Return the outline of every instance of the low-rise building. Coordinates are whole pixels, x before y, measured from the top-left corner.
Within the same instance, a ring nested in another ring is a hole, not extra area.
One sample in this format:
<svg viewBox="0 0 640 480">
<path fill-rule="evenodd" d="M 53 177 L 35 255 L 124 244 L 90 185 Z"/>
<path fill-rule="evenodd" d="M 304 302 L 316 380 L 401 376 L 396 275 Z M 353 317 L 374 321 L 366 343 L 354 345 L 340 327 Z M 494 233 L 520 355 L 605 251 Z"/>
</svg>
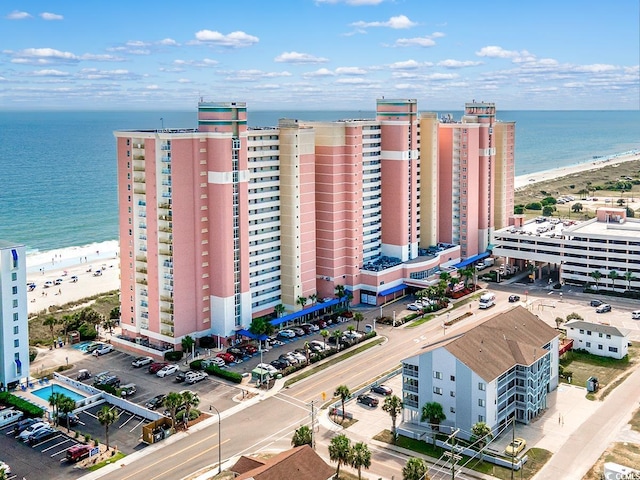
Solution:
<svg viewBox="0 0 640 480">
<path fill-rule="evenodd" d="M 567 337 L 574 341 L 573 348 L 584 350 L 593 355 L 603 356 L 621 359 L 628 354 L 629 335 L 630 331 L 625 329 L 603 324 L 589 322 L 576 320 L 565 324 Z"/>
<path fill-rule="evenodd" d="M 323 459 L 308 445 L 303 445 L 283 452 L 269 459 L 241 456 L 234 466 L 229 469 L 236 474 L 236 480 L 263 480 L 286 479 L 327 480 L 334 478 L 335 474 L 335 469 L 325 463 Z"/>
<path fill-rule="evenodd" d="M 460 429 L 460 436 L 469 438 L 472 425 L 478 422 L 486 422 L 495 433 L 510 423 L 512 418 L 521 423 L 527 424 L 547 408 L 547 395 L 558 385 L 558 332 L 523 307 L 516 307 L 494 317 L 464 333 L 455 335 L 427 346 L 423 353 L 403 360 L 403 416 L 404 428 L 410 429 L 412 424 L 420 428 L 429 427 L 429 420 L 421 421 L 421 410 L 426 403 L 436 402 L 442 405 L 446 418 L 441 424 Z"/>
</svg>

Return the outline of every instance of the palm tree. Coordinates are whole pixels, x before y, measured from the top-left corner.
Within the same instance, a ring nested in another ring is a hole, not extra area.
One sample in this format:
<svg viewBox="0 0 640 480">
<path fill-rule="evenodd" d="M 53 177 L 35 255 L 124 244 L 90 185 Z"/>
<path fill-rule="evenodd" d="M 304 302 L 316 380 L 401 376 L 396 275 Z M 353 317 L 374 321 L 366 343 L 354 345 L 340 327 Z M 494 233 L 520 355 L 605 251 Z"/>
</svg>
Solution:
<svg viewBox="0 0 640 480">
<path fill-rule="evenodd" d="M 592 272 L 591 271 L 590 275 L 594 280 L 596 283 L 596 289 L 599 290 L 599 282 L 602 277 L 602 273 L 600 271 L 596 270 Z"/>
<path fill-rule="evenodd" d="M 448 286 L 450 282 L 452 277 L 450 273 L 449 272 L 441 271 L 439 275 L 439 279 L 442 280 L 443 280 L 447 283 L 447 287 Z"/>
<path fill-rule="evenodd" d="M 342 415 L 342 422 L 344 421 L 345 413 L 345 401 L 349 398 L 351 393 L 349 388 L 345 385 L 339 385 L 334 392 L 334 397 L 339 397 L 341 401 Z"/>
<path fill-rule="evenodd" d="M 468 286 L 469 280 L 472 279 L 475 274 L 475 269 L 472 267 L 466 267 L 459 271 L 460 275 L 464 276 L 464 285 L 466 289 Z"/>
<path fill-rule="evenodd" d="M 172 426 L 175 430 L 176 418 L 176 413 L 177 409 L 181 406 L 184 401 L 182 395 L 176 392 L 169 392 L 163 401 L 163 406 L 169 410 L 172 421 Z"/>
<path fill-rule="evenodd" d="M 352 292 L 347 290 L 346 293 L 346 297 L 347 311 L 350 311 L 350 305 L 354 297 L 353 296 Z"/>
<path fill-rule="evenodd" d="M 297 429 L 295 431 L 290 444 L 294 447 L 298 447 L 304 445 L 312 445 L 312 431 L 310 427 L 306 425 L 302 425 Z"/>
<path fill-rule="evenodd" d="M 402 413 L 403 403 L 401 399 L 397 395 L 393 395 L 386 398 L 382 407 L 383 411 L 387 412 L 391 416 L 392 424 L 392 432 L 393 438 L 394 444 L 397 436 L 396 423 L 398 414 L 399 415 Z"/>
<path fill-rule="evenodd" d="M 314 305 L 316 304 L 318 297 L 317 293 L 314 293 L 309 296 L 309 299 L 312 303 Z"/>
<path fill-rule="evenodd" d="M 182 399 L 185 406 L 184 418 L 184 422 L 185 428 L 188 428 L 188 423 L 190 416 L 190 412 L 192 408 L 196 408 L 199 404 L 200 400 L 197 394 L 187 390 L 187 391 L 182 392 Z"/>
<path fill-rule="evenodd" d="M 359 331 L 359 324 L 364 318 L 363 314 L 360 312 L 355 312 L 354 315 L 354 319 L 356 322 L 356 331 Z"/>
<path fill-rule="evenodd" d="M 181 340 L 181 344 L 183 352 L 187 355 L 191 352 L 192 349 L 196 342 L 195 341 L 191 336 L 187 335 Z"/>
<path fill-rule="evenodd" d="M 486 445 L 487 441 L 493 438 L 492 429 L 484 422 L 477 422 L 472 426 L 471 431 L 472 434 L 471 439 L 472 442 L 477 443 L 479 449 L 481 450 Z"/>
<path fill-rule="evenodd" d="M 446 415 L 444 413 L 442 405 L 437 402 L 428 402 L 423 405 L 421 412 L 421 422 L 428 420 L 432 429 L 435 431 L 438 431 L 440 422 L 446 419 Z"/>
<path fill-rule="evenodd" d="M 350 440 L 343 433 L 332 438 L 328 447 L 330 461 L 337 462 L 336 477 L 338 479 L 341 465 L 348 463 L 351 449 Z"/>
<path fill-rule="evenodd" d="M 105 434 L 107 450 L 109 450 L 110 446 L 109 441 L 109 427 L 119 419 L 119 415 L 117 411 L 105 405 L 102 409 L 98 411 L 97 416 L 98 420 L 105 428 Z"/>
<path fill-rule="evenodd" d="M 319 333 L 323 338 L 324 346 L 324 350 L 326 350 L 326 340 L 330 333 L 328 330 L 324 329 L 321 329 Z"/>
<path fill-rule="evenodd" d="M 285 308 L 283 304 L 279 304 L 274 307 L 274 312 L 278 318 L 282 316 L 284 314 L 285 310 Z"/>
<path fill-rule="evenodd" d="M 631 282 L 636 279 L 631 271 L 626 271 L 624 275 L 624 277 L 628 284 L 628 289 L 630 292 L 631 288 Z"/>
<path fill-rule="evenodd" d="M 563 322 L 564 322 L 564 319 L 561 317 L 556 317 L 555 322 L 557 326 L 558 329 Z"/>
<path fill-rule="evenodd" d="M 301 296 L 299 296 L 296 301 L 296 304 L 299 304 L 301 307 L 302 310 L 306 304 L 308 300 L 307 297 Z"/>
<path fill-rule="evenodd" d="M 54 421 L 54 423 L 57 427 L 58 421 L 58 408 L 60 404 L 63 395 L 59 393 L 55 392 L 54 392 L 49 396 L 48 400 L 49 404 L 52 408 L 52 413 Z"/>
<path fill-rule="evenodd" d="M 76 407 L 76 402 L 72 399 L 66 395 L 62 394 L 62 398 L 58 406 L 58 412 L 65 414 L 66 418 L 66 424 L 67 432 L 71 431 L 70 430 L 70 420 L 69 415 Z"/>
<path fill-rule="evenodd" d="M 348 332 L 353 333 L 356 329 L 356 327 L 352 325 L 349 325 L 347 328 L 347 330 Z"/>
<path fill-rule="evenodd" d="M 358 479 L 362 480 L 361 473 L 362 468 L 369 469 L 371 465 L 371 452 L 368 447 L 364 442 L 358 442 L 351 448 L 349 456 L 349 463 L 352 467 L 357 469 L 358 473 Z"/>
<path fill-rule="evenodd" d="M 612 288 L 615 292 L 615 283 L 616 279 L 620 278 L 618 272 L 615 270 L 611 270 L 608 275 L 609 279 L 611 279 L 612 283 Z"/>
<path fill-rule="evenodd" d="M 426 464 L 422 458 L 413 457 L 408 459 L 402 471 L 403 476 L 403 480 L 430 480 L 430 478 L 427 474 L 428 472 L 428 468 Z"/>
<path fill-rule="evenodd" d="M 335 288 L 336 296 L 341 300 L 345 295 L 345 287 L 342 285 L 336 285 Z"/>
<path fill-rule="evenodd" d="M 342 333 L 339 329 L 335 329 L 332 335 L 336 340 L 336 348 L 338 352 L 340 349 L 340 344 L 342 337 Z"/>
<path fill-rule="evenodd" d="M 52 316 L 48 316 L 43 322 L 43 325 L 49 327 L 51 336 L 53 342 L 55 342 L 55 336 L 54 327 L 59 324 L 59 320 Z"/>
<path fill-rule="evenodd" d="M 267 326 L 267 321 L 262 317 L 257 317 L 252 320 L 249 326 L 248 330 L 254 335 L 258 338 L 262 335 L 266 334 Z"/>
</svg>

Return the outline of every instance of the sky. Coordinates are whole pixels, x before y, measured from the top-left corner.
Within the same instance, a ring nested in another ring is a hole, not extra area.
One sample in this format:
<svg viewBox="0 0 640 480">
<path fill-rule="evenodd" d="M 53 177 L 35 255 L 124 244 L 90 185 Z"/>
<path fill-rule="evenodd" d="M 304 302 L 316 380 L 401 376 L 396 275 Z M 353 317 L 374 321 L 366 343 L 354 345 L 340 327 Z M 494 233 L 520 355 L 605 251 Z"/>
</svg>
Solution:
<svg viewBox="0 0 640 480">
<path fill-rule="evenodd" d="M 143 0 L 6 0 L 0 3 L 0 110 L 66 109 L 71 110 L 193 110 L 199 101 L 242 101 L 253 110 L 374 110 L 376 98 L 417 98 L 421 110 L 463 109 L 464 103 L 472 100 L 494 102 L 500 110 L 613 110 L 640 109 L 640 9 L 638 0 L 268 0 L 193 0 L 189 1 Z"/>
</svg>

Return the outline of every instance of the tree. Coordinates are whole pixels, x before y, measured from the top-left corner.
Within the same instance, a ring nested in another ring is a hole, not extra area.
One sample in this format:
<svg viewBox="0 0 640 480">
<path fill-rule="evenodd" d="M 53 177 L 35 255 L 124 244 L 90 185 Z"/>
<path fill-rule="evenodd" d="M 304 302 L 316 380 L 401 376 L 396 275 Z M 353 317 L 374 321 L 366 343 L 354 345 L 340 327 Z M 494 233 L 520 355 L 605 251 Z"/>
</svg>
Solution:
<svg viewBox="0 0 640 480">
<path fill-rule="evenodd" d="M 353 317 L 356 323 L 356 331 L 359 331 L 359 325 L 362 320 L 363 322 L 364 317 L 362 313 L 358 312 L 355 312 Z"/>
<path fill-rule="evenodd" d="M 299 296 L 296 301 L 296 304 L 299 304 L 301 307 L 302 310 L 306 304 L 308 300 L 307 297 L 301 296 Z"/>
<path fill-rule="evenodd" d="M 578 213 L 583 211 L 583 205 L 579 202 L 575 202 L 571 207 L 571 211 L 575 213 Z"/>
<path fill-rule="evenodd" d="M 441 271 L 439 275 L 439 279 L 445 281 L 447 285 L 448 287 L 452 279 L 452 277 L 450 273 L 445 271 Z"/>
<path fill-rule="evenodd" d="M 109 450 L 110 446 L 109 441 L 109 427 L 119 419 L 119 415 L 117 411 L 106 405 L 102 407 L 102 409 L 98 411 L 97 416 L 98 420 L 105 428 L 105 434 L 107 450 Z"/>
<path fill-rule="evenodd" d="M 52 340 L 55 344 L 55 336 L 54 327 L 59 324 L 59 322 L 55 317 L 51 316 L 49 316 L 43 321 L 43 325 L 49 327 L 50 332 Z"/>
<path fill-rule="evenodd" d="M 317 293 L 314 293 L 309 296 L 309 299 L 312 303 L 314 305 L 316 304 L 318 297 Z"/>
<path fill-rule="evenodd" d="M 387 412 L 391 416 L 392 424 L 392 432 L 393 438 L 394 444 L 397 436 L 396 423 L 398 414 L 399 415 L 402 413 L 403 403 L 401 399 L 396 395 L 392 395 L 385 398 L 384 403 L 382 407 L 383 411 Z"/>
<path fill-rule="evenodd" d="M 278 318 L 282 316 L 284 314 L 285 310 L 285 308 L 283 304 L 279 304 L 274 307 L 274 312 Z"/>
<path fill-rule="evenodd" d="M 186 336 L 182 338 L 181 342 L 182 350 L 187 354 L 191 351 L 193 346 L 195 345 L 195 341 L 191 336 L 187 335 Z"/>
<path fill-rule="evenodd" d="M 352 325 L 350 325 L 347 327 L 347 331 L 351 333 L 354 333 L 352 332 L 356 331 L 356 327 Z"/>
<path fill-rule="evenodd" d="M 428 402 L 423 405 L 421 412 L 421 422 L 428 420 L 432 429 L 435 431 L 438 431 L 440 422 L 446 419 L 446 415 L 444 413 L 442 405 L 437 402 Z"/>
<path fill-rule="evenodd" d="M 303 425 L 296 429 L 292 438 L 291 443 L 292 447 L 297 447 L 305 445 L 312 445 L 312 431 L 310 427 L 306 425 Z"/>
<path fill-rule="evenodd" d="M 120 308 L 118 305 L 111 310 L 109 315 L 109 319 L 115 320 L 119 320 L 121 315 L 120 312 Z"/>
<path fill-rule="evenodd" d="M 354 297 L 351 291 L 346 291 L 346 301 L 347 311 L 350 311 L 350 305 Z"/>
<path fill-rule="evenodd" d="M 471 441 L 477 444 L 480 450 L 486 445 L 487 441 L 493 438 L 493 433 L 490 427 L 484 422 L 477 422 L 472 426 L 471 431 L 472 435 L 471 437 Z"/>
<path fill-rule="evenodd" d="M 345 411 L 345 401 L 349 398 L 351 393 L 347 385 L 339 385 L 334 392 L 334 397 L 339 397 L 341 401 L 342 415 L 342 422 L 344 421 Z"/>
<path fill-rule="evenodd" d="M 590 275 L 594 280 L 596 283 L 596 289 L 599 289 L 599 282 L 602 277 L 602 273 L 600 271 L 596 270 L 592 272 L 591 271 Z"/>
<path fill-rule="evenodd" d="M 557 326 L 558 329 L 564 321 L 565 320 L 561 317 L 556 317 L 555 322 Z"/>
<path fill-rule="evenodd" d="M 611 270 L 608 275 L 609 279 L 612 281 L 612 289 L 615 290 L 615 283 L 616 279 L 620 278 L 618 272 L 615 270 Z"/>
<path fill-rule="evenodd" d="M 54 421 L 54 423 L 57 427 L 58 423 L 58 408 L 61 400 L 62 394 L 55 392 L 54 392 L 49 396 L 48 400 L 49 404 L 52 408 L 52 413 Z"/>
<path fill-rule="evenodd" d="M 196 408 L 199 405 L 200 401 L 199 397 L 195 394 L 187 390 L 187 391 L 182 392 L 181 396 L 182 398 L 182 402 L 185 406 L 184 418 L 184 422 L 185 428 L 188 428 L 189 415 L 192 408 Z"/>
<path fill-rule="evenodd" d="M 324 329 L 323 329 L 319 332 L 323 338 L 324 346 L 325 351 L 326 349 L 326 340 L 330 333 L 328 330 Z"/>
<path fill-rule="evenodd" d="M 553 212 L 555 207 L 549 205 L 545 205 L 547 206 L 544 206 L 542 212 L 542 216 L 548 217 L 553 215 Z"/>
<path fill-rule="evenodd" d="M 251 333 L 257 337 L 266 334 L 267 326 L 267 321 L 262 317 L 259 317 L 252 319 L 251 323 L 248 329 Z"/>
<path fill-rule="evenodd" d="M 183 399 L 182 395 L 176 392 L 171 392 L 166 395 L 163 401 L 163 406 L 169 410 L 172 421 L 172 426 L 175 430 L 176 416 L 176 412 L 178 408 L 182 405 Z"/>
<path fill-rule="evenodd" d="M 333 336 L 336 340 L 336 348 L 338 352 L 340 349 L 340 344 L 342 337 L 342 331 L 341 331 L 338 329 L 337 329 L 333 331 Z"/>
<path fill-rule="evenodd" d="M 76 402 L 72 399 L 66 395 L 62 394 L 58 406 L 58 412 L 66 415 L 66 424 L 67 432 L 71 431 L 70 430 L 70 421 L 69 414 L 75 410 L 76 406 Z"/>
<path fill-rule="evenodd" d="M 467 287 L 470 279 L 472 279 L 476 273 L 474 268 L 472 267 L 466 267 L 459 271 L 459 272 L 464 278 L 464 283 L 466 289 Z"/>
<path fill-rule="evenodd" d="M 352 467 L 357 469 L 358 473 L 358 479 L 361 480 L 361 472 L 362 468 L 369 469 L 371 465 L 371 452 L 368 447 L 364 442 L 357 442 L 351 449 L 349 455 L 349 463 Z"/>
<path fill-rule="evenodd" d="M 631 288 L 631 282 L 636 279 L 631 271 L 626 271 L 624 275 L 624 277 L 628 284 L 628 289 L 630 292 Z"/>
<path fill-rule="evenodd" d="M 413 457 L 408 459 L 402 471 L 403 476 L 403 480 L 430 480 L 430 477 L 427 475 L 428 471 L 428 467 L 422 458 Z"/>
<path fill-rule="evenodd" d="M 576 312 L 572 312 L 566 316 L 566 321 L 575 320 L 583 320 L 583 317 L 577 313 Z"/>
<path fill-rule="evenodd" d="M 335 288 L 336 296 L 341 300 L 344 298 L 345 294 L 345 287 L 342 285 L 336 285 Z"/>
<path fill-rule="evenodd" d="M 330 460 L 337 463 L 336 478 L 339 478 L 339 475 L 341 464 L 348 464 L 351 447 L 350 440 L 343 433 L 332 438 L 328 447 Z"/>
</svg>

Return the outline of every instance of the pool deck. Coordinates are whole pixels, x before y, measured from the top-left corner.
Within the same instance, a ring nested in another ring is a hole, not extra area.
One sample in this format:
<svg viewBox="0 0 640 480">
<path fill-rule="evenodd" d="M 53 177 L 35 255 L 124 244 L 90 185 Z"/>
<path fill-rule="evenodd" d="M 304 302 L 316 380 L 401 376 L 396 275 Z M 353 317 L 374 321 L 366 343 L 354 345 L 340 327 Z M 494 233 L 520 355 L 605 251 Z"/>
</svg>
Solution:
<svg viewBox="0 0 640 480">
<path fill-rule="evenodd" d="M 51 380 L 47 383 L 39 383 L 38 380 L 31 382 L 32 387 L 27 388 L 26 390 L 18 389 L 12 392 L 15 395 L 25 400 L 42 408 L 46 411 L 49 412 L 51 408 L 47 400 L 42 399 L 33 393 L 33 391 L 57 385 L 62 388 L 64 388 L 78 394 L 84 398 L 87 396 L 86 393 L 79 391 L 68 385 L 62 383 L 56 380 Z"/>
</svg>

